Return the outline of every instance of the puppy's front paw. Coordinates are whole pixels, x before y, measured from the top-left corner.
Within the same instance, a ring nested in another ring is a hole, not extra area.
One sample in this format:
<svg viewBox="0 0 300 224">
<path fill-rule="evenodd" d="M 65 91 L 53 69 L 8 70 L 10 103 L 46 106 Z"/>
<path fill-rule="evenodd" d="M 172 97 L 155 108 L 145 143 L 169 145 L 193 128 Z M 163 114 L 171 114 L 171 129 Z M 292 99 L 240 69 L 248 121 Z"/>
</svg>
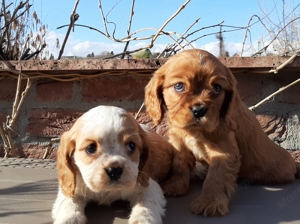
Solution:
<svg viewBox="0 0 300 224">
<path fill-rule="evenodd" d="M 131 215 L 128 221 L 129 224 L 162 224 L 162 220 L 160 216 L 152 216 L 154 215 L 150 213 L 152 212 L 147 211 L 147 209 L 142 209 L 141 207 L 141 211 L 138 212 L 140 213 L 131 214 Z"/>
<path fill-rule="evenodd" d="M 161 184 L 161 189 L 162 187 L 165 196 L 180 196 L 186 194 L 188 190 L 189 186 L 189 177 L 185 177 L 181 178 L 172 178 L 166 181 Z"/>
<path fill-rule="evenodd" d="M 74 213 L 76 214 L 65 214 L 57 218 L 54 222 L 54 224 L 83 224 L 87 223 L 87 219 L 85 215 L 79 212 Z"/>
<path fill-rule="evenodd" d="M 193 201 L 190 208 L 192 213 L 196 215 L 213 216 L 222 216 L 228 213 L 228 205 L 229 201 L 227 197 L 224 195 L 223 196 L 219 195 L 217 200 L 214 196 L 209 195 L 205 195 L 205 196 L 200 195 L 197 199 Z"/>
</svg>

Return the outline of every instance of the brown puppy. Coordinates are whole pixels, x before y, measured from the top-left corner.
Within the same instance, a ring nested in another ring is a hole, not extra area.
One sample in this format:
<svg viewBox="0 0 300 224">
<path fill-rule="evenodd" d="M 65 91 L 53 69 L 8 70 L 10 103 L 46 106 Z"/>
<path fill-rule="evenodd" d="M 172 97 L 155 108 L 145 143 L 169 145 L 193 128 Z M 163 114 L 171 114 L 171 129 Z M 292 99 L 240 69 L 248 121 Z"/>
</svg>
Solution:
<svg viewBox="0 0 300 224">
<path fill-rule="evenodd" d="M 189 156 L 188 152 L 192 151 L 197 161 L 205 162 L 209 167 L 200 196 L 191 204 L 191 209 L 194 214 L 213 215 L 225 215 L 228 211 L 228 204 L 234 191 L 237 178 L 245 178 L 252 183 L 289 183 L 294 181 L 296 172 L 296 165 L 288 152 L 271 141 L 261 128 L 259 123 L 253 114 L 241 100 L 236 87 L 236 80 L 229 69 L 210 53 L 202 50 L 193 49 L 184 51 L 172 57 L 159 69 L 155 73 L 146 88 L 145 103 L 148 113 L 156 124 L 162 121 L 165 112 L 168 118 L 170 142 L 178 149 L 189 165 L 193 163 L 193 158 Z"/>
</svg>

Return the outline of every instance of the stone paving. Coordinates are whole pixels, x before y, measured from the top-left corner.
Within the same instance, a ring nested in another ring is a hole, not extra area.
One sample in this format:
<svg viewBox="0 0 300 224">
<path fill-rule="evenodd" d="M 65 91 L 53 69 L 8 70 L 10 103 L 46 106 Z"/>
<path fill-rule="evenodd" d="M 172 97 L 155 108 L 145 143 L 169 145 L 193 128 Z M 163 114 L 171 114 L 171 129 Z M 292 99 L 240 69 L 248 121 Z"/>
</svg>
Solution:
<svg viewBox="0 0 300 224">
<path fill-rule="evenodd" d="M 56 161 L 52 159 L 39 159 L 21 158 L 0 158 L 0 169 L 1 167 L 14 168 L 38 168 L 55 169 L 56 167 Z"/>
</svg>

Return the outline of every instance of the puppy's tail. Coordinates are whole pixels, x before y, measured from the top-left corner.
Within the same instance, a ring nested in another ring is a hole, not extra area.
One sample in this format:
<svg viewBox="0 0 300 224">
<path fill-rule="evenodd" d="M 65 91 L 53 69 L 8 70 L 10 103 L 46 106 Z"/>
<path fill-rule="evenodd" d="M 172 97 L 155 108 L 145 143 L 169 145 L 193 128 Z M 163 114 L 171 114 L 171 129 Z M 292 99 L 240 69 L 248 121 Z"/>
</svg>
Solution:
<svg viewBox="0 0 300 224">
<path fill-rule="evenodd" d="M 300 162 L 296 162 L 296 172 L 295 177 L 299 179 L 300 179 Z"/>
</svg>

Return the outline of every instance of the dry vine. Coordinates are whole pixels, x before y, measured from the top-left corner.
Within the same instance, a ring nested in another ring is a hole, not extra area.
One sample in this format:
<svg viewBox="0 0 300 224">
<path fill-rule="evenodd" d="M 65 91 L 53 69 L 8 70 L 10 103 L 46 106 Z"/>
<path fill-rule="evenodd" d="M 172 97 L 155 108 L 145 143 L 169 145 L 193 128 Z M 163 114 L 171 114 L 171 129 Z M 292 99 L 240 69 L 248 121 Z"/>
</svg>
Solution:
<svg viewBox="0 0 300 224">
<path fill-rule="evenodd" d="M 11 116 L 7 116 L 7 118 L 6 122 L 4 122 L 2 128 L 0 125 L 0 133 L 3 140 L 5 153 L 4 157 L 6 158 L 9 154 L 11 152 L 14 156 L 18 155 L 17 150 L 14 145 L 14 143 L 12 139 L 13 126 L 17 119 L 20 109 L 28 91 L 31 85 L 31 81 L 30 77 L 20 72 L 15 72 L 13 73 L 18 73 L 18 77 L 16 93 L 14 103 L 13 102 L 12 114 Z M 25 89 L 21 92 L 21 83 L 23 79 L 27 80 Z"/>
</svg>

